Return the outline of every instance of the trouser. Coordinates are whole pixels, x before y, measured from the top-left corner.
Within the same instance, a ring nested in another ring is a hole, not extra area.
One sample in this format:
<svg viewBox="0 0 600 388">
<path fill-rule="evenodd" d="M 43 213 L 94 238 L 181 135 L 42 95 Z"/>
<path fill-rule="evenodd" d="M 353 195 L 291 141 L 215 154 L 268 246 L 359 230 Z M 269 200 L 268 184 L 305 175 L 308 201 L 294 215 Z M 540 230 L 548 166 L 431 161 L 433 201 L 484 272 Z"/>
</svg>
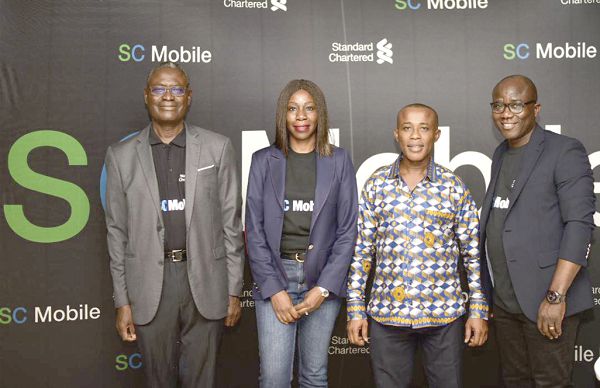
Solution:
<svg viewBox="0 0 600 388">
<path fill-rule="evenodd" d="M 494 304 L 494 323 L 501 365 L 501 372 L 503 383 L 507 388 L 536 387 L 574 387 L 571 378 L 574 360 L 574 348 L 578 326 L 580 321 L 580 315 L 575 315 L 564 319 L 562 323 L 562 335 L 557 339 L 551 340 L 541 334 L 537 327 L 537 322 L 530 321 L 525 315 L 510 313 Z"/>
<path fill-rule="evenodd" d="M 313 387 L 327 387 L 328 350 L 331 339 L 331 335 L 341 304 L 341 299 L 332 299 L 324 301 L 318 309 L 307 316 L 303 316 L 296 322 L 285 325 L 278 320 L 272 307 L 270 300 L 256 300 L 256 312 L 259 344 L 260 364 L 260 388 L 283 388 L 290 387 L 296 346 L 298 347 L 298 382 L 300 388 Z M 305 282 L 303 264 L 290 260 L 282 260 L 289 281 L 287 291 L 294 305 L 301 302 L 308 289 Z"/>
<path fill-rule="evenodd" d="M 165 388 L 169 387 L 202 388 L 214 387 L 215 383 L 216 356 L 223 328 L 223 320 L 207 320 L 198 312 L 191 293 L 187 272 L 187 262 L 170 262 L 165 260 L 163 286 L 160 304 L 157 312 L 151 323 L 144 325 L 136 325 L 137 340 L 143 359 L 143 366 L 147 387 Z"/>
<path fill-rule="evenodd" d="M 409 387 L 412 379 L 415 355 L 417 346 L 421 346 L 424 357 L 423 363 L 430 388 L 458 388 L 462 386 L 462 365 L 464 345 L 464 319 L 461 317 L 447 325 L 436 327 L 430 327 L 415 329 L 408 327 L 400 327 L 380 324 L 374 320 L 369 319 L 370 350 L 372 367 L 376 386 L 380 388 L 398 388 Z"/>
</svg>

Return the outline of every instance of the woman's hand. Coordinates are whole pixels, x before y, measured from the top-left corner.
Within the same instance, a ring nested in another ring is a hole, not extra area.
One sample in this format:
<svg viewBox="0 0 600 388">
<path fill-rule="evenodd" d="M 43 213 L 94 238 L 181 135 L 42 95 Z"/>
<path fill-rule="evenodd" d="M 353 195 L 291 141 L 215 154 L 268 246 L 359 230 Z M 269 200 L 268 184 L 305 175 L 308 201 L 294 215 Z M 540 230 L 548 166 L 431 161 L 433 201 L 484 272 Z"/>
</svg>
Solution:
<svg viewBox="0 0 600 388">
<path fill-rule="evenodd" d="M 284 324 L 288 324 L 294 322 L 300 318 L 300 314 L 296 310 L 293 305 L 291 299 L 286 291 L 283 290 L 273 295 L 272 295 L 270 299 L 272 304 L 272 307 L 279 321 Z"/>
</svg>

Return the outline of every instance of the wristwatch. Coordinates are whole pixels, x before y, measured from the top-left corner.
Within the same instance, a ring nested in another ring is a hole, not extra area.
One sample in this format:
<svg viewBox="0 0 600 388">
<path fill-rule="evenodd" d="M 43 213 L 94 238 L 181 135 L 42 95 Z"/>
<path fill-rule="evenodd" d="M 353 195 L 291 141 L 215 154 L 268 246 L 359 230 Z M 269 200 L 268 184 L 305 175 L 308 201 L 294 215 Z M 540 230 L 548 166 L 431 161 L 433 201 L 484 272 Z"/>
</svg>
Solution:
<svg viewBox="0 0 600 388">
<path fill-rule="evenodd" d="M 550 304 L 559 304 L 565 302 L 566 298 L 566 295 L 560 294 L 560 293 L 556 291 L 548 290 L 546 294 L 546 301 Z"/>
<path fill-rule="evenodd" d="M 326 289 L 322 287 L 318 286 L 318 288 L 319 288 L 321 292 L 321 296 L 325 298 L 327 298 L 329 295 L 329 291 Z"/>
</svg>

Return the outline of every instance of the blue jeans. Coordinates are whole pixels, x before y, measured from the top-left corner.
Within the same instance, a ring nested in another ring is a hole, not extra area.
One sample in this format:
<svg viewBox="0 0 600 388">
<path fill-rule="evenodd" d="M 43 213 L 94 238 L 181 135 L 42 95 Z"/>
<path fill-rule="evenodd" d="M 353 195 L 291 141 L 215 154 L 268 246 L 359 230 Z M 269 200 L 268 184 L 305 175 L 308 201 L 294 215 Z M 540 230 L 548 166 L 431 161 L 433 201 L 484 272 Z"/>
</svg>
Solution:
<svg viewBox="0 0 600 388">
<path fill-rule="evenodd" d="M 298 381 L 300 387 L 327 387 L 327 374 L 328 350 L 335 321 L 337 317 L 341 303 L 341 298 L 323 301 L 319 309 L 293 323 L 286 325 L 279 321 L 272 307 L 270 299 L 256 301 L 256 312 L 259 344 L 260 366 L 260 376 L 259 380 L 261 388 L 279 388 L 291 386 L 296 341 L 298 337 Z M 303 265 L 295 261 L 282 259 L 285 270 L 289 281 L 287 291 L 294 305 L 300 303 L 308 289 L 305 283 Z"/>
</svg>

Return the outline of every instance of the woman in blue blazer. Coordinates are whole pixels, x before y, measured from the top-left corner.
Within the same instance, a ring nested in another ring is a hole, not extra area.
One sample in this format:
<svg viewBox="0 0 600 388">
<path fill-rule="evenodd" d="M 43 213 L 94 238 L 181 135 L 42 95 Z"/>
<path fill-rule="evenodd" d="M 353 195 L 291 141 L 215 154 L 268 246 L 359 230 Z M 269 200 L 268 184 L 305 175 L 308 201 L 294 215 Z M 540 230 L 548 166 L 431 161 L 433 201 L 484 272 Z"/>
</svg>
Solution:
<svg viewBox="0 0 600 388">
<path fill-rule="evenodd" d="M 245 225 L 250 266 L 254 281 L 260 360 L 260 387 L 289 387 L 291 382 L 295 348 L 298 347 L 298 380 L 300 387 L 327 387 L 328 346 L 341 301 L 345 297 L 347 274 L 356 239 L 357 191 L 354 168 L 349 153 L 329 143 L 327 109 L 323 93 L 315 83 L 307 80 L 293 80 L 288 83 L 279 96 L 276 115 L 276 143 L 253 154 L 248 183 Z"/>
</svg>

